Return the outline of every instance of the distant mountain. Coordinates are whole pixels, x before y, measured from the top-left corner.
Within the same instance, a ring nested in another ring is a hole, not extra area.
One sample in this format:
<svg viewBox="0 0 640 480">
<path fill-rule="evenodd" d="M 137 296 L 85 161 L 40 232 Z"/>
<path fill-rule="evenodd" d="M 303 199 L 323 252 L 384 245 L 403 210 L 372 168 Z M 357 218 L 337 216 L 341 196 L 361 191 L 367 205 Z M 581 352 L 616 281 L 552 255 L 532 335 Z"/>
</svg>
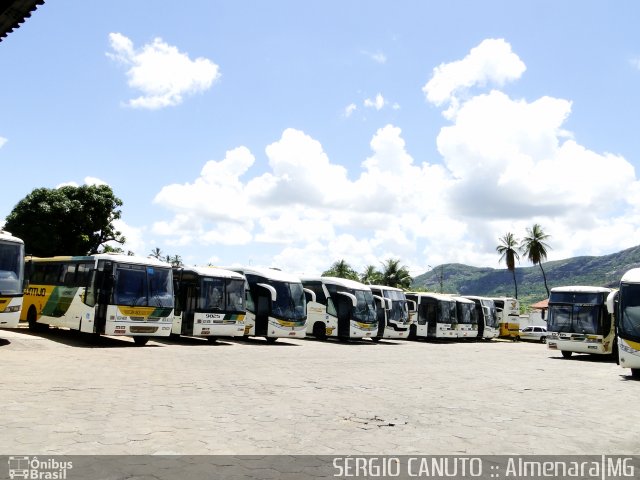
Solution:
<svg viewBox="0 0 640 480">
<path fill-rule="evenodd" d="M 640 267 L 640 245 L 613 254 L 602 256 L 582 256 L 563 260 L 544 262 L 543 266 L 549 288 L 558 286 L 583 285 L 616 287 L 624 273 L 631 268 Z M 488 296 L 514 296 L 514 287 L 512 274 L 506 269 L 480 268 L 459 264 L 444 264 L 414 278 L 412 287 L 438 292 Z M 518 297 L 525 305 L 547 298 L 540 266 L 516 267 L 516 278 L 518 286 Z"/>
</svg>

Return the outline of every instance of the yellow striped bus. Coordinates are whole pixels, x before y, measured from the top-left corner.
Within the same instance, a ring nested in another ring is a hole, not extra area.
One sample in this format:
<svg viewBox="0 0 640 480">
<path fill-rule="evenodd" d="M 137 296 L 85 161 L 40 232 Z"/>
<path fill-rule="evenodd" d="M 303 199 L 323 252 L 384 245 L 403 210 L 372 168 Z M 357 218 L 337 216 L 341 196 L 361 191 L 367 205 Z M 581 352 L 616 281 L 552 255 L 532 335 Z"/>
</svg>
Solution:
<svg viewBox="0 0 640 480">
<path fill-rule="evenodd" d="M 171 331 L 174 305 L 172 271 L 170 264 L 151 258 L 111 254 L 98 254 L 89 256 L 76 256 L 41 258 L 28 256 L 25 263 L 26 283 L 20 320 L 28 322 L 30 330 L 39 331 L 46 330 L 50 325 L 89 333 L 133 337 L 136 344 L 143 345 L 153 336 L 169 337 Z"/>
</svg>

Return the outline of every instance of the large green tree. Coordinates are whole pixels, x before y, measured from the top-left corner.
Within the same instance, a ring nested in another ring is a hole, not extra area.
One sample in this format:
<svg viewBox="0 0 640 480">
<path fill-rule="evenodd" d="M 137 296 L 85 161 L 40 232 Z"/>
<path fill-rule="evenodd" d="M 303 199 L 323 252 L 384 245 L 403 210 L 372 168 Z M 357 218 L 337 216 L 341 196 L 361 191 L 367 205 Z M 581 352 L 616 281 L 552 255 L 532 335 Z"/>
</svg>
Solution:
<svg viewBox="0 0 640 480">
<path fill-rule="evenodd" d="M 381 272 L 381 276 L 382 284 L 391 287 L 407 289 L 409 288 L 413 279 L 410 275 L 407 267 L 403 265 L 400 265 L 400 259 L 387 259 L 383 264 L 383 268 Z"/>
<path fill-rule="evenodd" d="M 71 255 L 83 255 L 96 253 L 103 244 L 111 241 L 123 244 L 125 240 L 120 231 L 115 230 L 113 222 L 121 217 L 122 200 L 115 196 L 109 185 L 86 185 L 81 187 L 67 186 L 53 189 L 43 188 L 36 188 L 16 205 L 6 219 L 5 229 L 24 240 L 26 252 L 38 256 Z"/>
<path fill-rule="evenodd" d="M 382 281 L 382 276 L 381 272 L 377 270 L 375 266 L 371 265 L 368 265 L 360 276 L 360 281 L 365 284 L 374 285 L 380 284 Z"/>
<path fill-rule="evenodd" d="M 518 245 L 518 241 L 511 232 L 507 232 L 503 237 L 499 238 L 500 244 L 496 247 L 496 251 L 501 255 L 499 261 L 500 262 L 505 261 L 508 270 L 512 272 L 515 290 L 515 298 L 518 299 L 518 292 L 515 272 L 517 259 L 519 262 Z"/>
<path fill-rule="evenodd" d="M 322 273 L 322 276 L 329 276 L 342 278 L 359 281 L 359 277 L 356 271 L 343 259 L 333 263 L 329 269 Z"/>
<path fill-rule="evenodd" d="M 549 289 L 547 283 L 546 275 L 542 266 L 542 262 L 547 258 L 548 250 L 552 248 L 545 242 L 550 236 L 544 232 L 539 224 L 534 224 L 532 228 L 527 228 L 527 235 L 521 240 L 521 251 L 533 265 L 539 265 L 542 272 L 545 288 L 547 292 L 547 296 L 549 296 Z"/>
</svg>

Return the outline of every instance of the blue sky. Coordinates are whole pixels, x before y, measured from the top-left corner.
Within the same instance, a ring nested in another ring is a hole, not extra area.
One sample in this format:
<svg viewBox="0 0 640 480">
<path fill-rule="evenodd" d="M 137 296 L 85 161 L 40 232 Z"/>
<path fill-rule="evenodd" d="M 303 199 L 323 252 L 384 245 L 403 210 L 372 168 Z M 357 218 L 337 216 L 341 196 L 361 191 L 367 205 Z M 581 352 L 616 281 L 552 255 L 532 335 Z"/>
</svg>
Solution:
<svg viewBox="0 0 640 480">
<path fill-rule="evenodd" d="M 119 226 L 128 239 L 125 249 L 147 255 L 155 246 L 192 264 L 276 266 L 300 274 L 318 274 L 342 258 L 361 271 L 388 258 L 399 258 L 416 275 L 442 263 L 456 262 L 500 268 L 495 250 L 499 237 L 510 231 L 521 239 L 527 227 L 539 222 L 550 236 L 550 260 L 611 253 L 640 243 L 640 184 L 637 177 L 640 62 L 639 3 L 632 1 L 224 1 L 187 0 L 179 4 L 144 0 L 99 2 L 49 0 L 0 44 L 1 85 L 0 160 L 6 178 L 0 193 L 0 219 L 34 188 L 104 182 L 124 201 Z"/>
</svg>

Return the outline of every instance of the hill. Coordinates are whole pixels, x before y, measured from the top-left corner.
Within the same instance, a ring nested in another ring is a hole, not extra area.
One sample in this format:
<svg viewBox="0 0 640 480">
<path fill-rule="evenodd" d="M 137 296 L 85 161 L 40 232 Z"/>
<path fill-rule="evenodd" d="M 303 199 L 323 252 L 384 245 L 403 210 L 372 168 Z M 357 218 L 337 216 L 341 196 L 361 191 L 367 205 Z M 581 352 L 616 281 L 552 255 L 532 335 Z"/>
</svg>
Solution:
<svg viewBox="0 0 640 480">
<path fill-rule="evenodd" d="M 584 256 L 542 263 L 550 289 L 557 286 L 584 285 L 616 287 L 624 273 L 631 268 L 640 267 L 640 245 L 613 254 L 602 256 Z M 514 287 L 512 274 L 506 269 L 481 268 L 458 264 L 445 264 L 436 267 L 432 270 L 414 278 L 411 288 L 431 291 L 490 296 L 514 296 Z M 518 286 L 518 298 L 525 305 L 547 298 L 540 266 L 516 267 L 516 278 Z"/>
</svg>

